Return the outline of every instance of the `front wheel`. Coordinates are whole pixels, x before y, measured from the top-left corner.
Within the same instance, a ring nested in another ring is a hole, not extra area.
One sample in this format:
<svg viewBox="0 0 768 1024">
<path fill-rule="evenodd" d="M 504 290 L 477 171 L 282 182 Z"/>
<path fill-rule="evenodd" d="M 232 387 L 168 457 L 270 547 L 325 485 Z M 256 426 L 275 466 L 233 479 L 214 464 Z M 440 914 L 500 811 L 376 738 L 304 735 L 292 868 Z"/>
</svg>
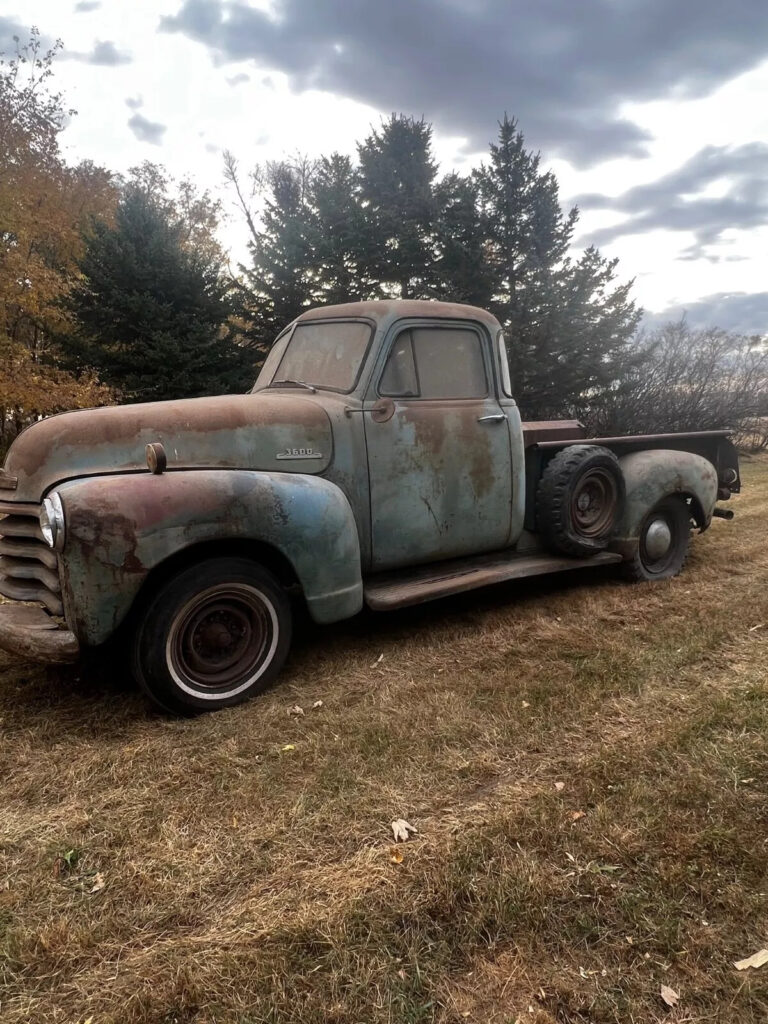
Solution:
<svg viewBox="0 0 768 1024">
<path fill-rule="evenodd" d="M 636 582 L 666 579 L 678 575 L 684 566 L 690 545 L 691 517 L 687 503 L 681 497 L 668 497 L 659 502 L 646 516 L 641 525 L 637 550 L 634 556 L 622 565 L 624 577 Z"/>
<path fill-rule="evenodd" d="M 162 586 L 144 609 L 134 636 L 132 655 L 134 673 L 141 687 L 159 706 L 176 713 L 214 710 L 240 703 L 266 688 L 279 672 L 289 651 L 292 621 L 290 604 L 282 587 L 270 572 L 245 558 L 212 558 L 187 568 Z"/>
</svg>

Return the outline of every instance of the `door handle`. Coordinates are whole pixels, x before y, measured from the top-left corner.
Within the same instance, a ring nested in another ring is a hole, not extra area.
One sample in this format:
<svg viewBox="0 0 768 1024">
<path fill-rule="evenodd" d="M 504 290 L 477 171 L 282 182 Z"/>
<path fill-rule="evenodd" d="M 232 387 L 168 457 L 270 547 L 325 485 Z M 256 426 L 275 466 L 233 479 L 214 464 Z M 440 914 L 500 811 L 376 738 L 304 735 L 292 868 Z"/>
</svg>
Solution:
<svg viewBox="0 0 768 1024">
<path fill-rule="evenodd" d="M 502 413 L 495 414 L 491 414 L 479 417 L 477 422 L 482 423 L 496 423 L 505 421 L 507 418 L 506 414 Z"/>
</svg>

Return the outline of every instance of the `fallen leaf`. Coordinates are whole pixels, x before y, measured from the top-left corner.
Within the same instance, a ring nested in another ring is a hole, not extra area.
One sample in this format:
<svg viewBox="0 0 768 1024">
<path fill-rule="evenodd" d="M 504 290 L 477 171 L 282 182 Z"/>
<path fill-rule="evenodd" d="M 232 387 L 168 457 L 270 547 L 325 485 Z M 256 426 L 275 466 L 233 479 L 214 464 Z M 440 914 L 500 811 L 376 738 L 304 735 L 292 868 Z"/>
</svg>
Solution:
<svg viewBox="0 0 768 1024">
<path fill-rule="evenodd" d="M 295 745 L 293 744 L 287 744 L 280 749 L 284 752 L 287 752 L 295 750 Z"/>
<path fill-rule="evenodd" d="M 404 842 L 410 840 L 410 833 L 418 833 L 417 829 L 404 819 L 398 819 L 391 822 L 391 828 L 396 842 Z"/>
<path fill-rule="evenodd" d="M 100 872 L 95 875 L 93 882 L 93 886 L 89 889 L 89 894 L 94 894 L 100 892 L 105 886 L 105 880 L 103 875 Z"/>
<path fill-rule="evenodd" d="M 560 792 L 560 791 L 564 790 L 565 786 L 565 782 L 559 781 L 554 784 L 556 791 Z"/>
<path fill-rule="evenodd" d="M 749 628 L 749 632 L 754 631 L 763 628 L 764 624 L 761 623 Z"/>
<path fill-rule="evenodd" d="M 382 653 L 370 667 L 372 668 L 375 667 L 382 662 L 384 658 L 384 654 Z"/>
<path fill-rule="evenodd" d="M 679 1000 L 679 996 L 677 992 L 668 986 L 662 984 L 660 990 L 660 994 L 663 1001 L 668 1007 L 673 1008 L 675 1007 Z"/>
<path fill-rule="evenodd" d="M 530 703 L 526 701 L 522 701 L 522 707 L 525 708 L 526 708 L 530 707 Z"/>
<path fill-rule="evenodd" d="M 389 858 L 392 863 L 399 864 L 403 862 L 404 856 L 401 850 L 397 846 L 393 846 L 389 848 Z"/>
<path fill-rule="evenodd" d="M 302 707 L 296 704 L 288 709 L 288 716 L 304 716 L 304 711 Z"/>
<path fill-rule="evenodd" d="M 407 979 L 406 978 L 406 973 L 402 968 L 397 971 L 398 978 L 399 977 L 403 980 Z"/>
<path fill-rule="evenodd" d="M 586 816 L 586 812 L 578 810 L 571 812 L 571 821 L 575 822 L 581 819 Z"/>
<path fill-rule="evenodd" d="M 314 710 L 319 708 L 323 706 L 323 702 L 321 699 L 317 699 L 312 705 L 312 710 Z"/>
<path fill-rule="evenodd" d="M 768 949 L 763 948 L 748 958 L 735 962 L 734 965 L 738 971 L 744 970 L 750 968 L 759 968 L 768 962 Z"/>
</svg>

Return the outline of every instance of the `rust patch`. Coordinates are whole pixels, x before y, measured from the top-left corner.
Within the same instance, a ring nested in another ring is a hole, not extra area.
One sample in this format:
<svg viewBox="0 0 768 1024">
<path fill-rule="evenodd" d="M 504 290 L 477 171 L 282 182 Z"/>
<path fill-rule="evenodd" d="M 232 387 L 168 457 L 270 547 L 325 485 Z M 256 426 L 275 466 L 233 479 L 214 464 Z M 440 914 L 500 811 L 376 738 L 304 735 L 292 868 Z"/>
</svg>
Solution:
<svg viewBox="0 0 768 1024">
<path fill-rule="evenodd" d="M 125 515 L 106 509 L 100 509 L 98 504 L 87 509 L 78 508 L 73 511 L 70 524 L 72 535 L 78 538 L 86 554 L 100 553 L 100 561 L 122 568 L 128 573 L 145 574 L 146 570 L 136 555 L 137 540 L 135 525 Z"/>
<path fill-rule="evenodd" d="M 18 477 L 19 498 L 39 500 L 50 487 L 72 477 L 146 471 L 146 443 L 163 442 L 167 454 L 169 470 L 216 467 L 252 469 L 257 468 L 278 469 L 277 456 L 288 445 L 309 446 L 323 454 L 308 467 L 302 463 L 302 472 L 321 472 L 328 464 L 332 450 L 330 420 L 322 402 L 313 396 L 273 395 L 263 393 L 184 400 L 69 412 L 47 418 L 27 428 L 13 443 L 6 458 L 6 474 Z"/>
</svg>

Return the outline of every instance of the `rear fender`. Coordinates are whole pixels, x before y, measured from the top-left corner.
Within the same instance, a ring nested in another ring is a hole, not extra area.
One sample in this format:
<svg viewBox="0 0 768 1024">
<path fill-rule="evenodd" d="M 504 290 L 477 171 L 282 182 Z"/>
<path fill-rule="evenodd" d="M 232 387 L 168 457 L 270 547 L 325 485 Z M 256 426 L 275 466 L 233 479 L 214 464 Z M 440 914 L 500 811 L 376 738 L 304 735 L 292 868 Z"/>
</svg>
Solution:
<svg viewBox="0 0 768 1024">
<path fill-rule="evenodd" d="M 718 482 L 716 469 L 711 462 L 699 455 L 683 451 L 658 449 L 631 453 L 619 459 L 626 486 L 626 501 L 624 511 L 611 547 L 629 556 L 636 546 L 642 522 L 650 510 L 664 498 L 675 495 L 690 499 L 691 514 L 701 532 L 709 527 L 717 498 Z"/>
<path fill-rule="evenodd" d="M 94 477 L 67 482 L 58 488 L 64 510 L 67 537 L 60 557 L 67 622 L 82 642 L 93 646 L 106 640 L 124 619 L 150 573 L 169 558 L 203 543 L 222 541 L 256 541 L 274 548 L 289 562 L 303 590 L 311 616 L 318 622 L 331 622 L 357 614 L 363 603 L 358 534 L 351 507 L 341 489 L 321 478 L 297 474 L 217 470 Z"/>
</svg>

